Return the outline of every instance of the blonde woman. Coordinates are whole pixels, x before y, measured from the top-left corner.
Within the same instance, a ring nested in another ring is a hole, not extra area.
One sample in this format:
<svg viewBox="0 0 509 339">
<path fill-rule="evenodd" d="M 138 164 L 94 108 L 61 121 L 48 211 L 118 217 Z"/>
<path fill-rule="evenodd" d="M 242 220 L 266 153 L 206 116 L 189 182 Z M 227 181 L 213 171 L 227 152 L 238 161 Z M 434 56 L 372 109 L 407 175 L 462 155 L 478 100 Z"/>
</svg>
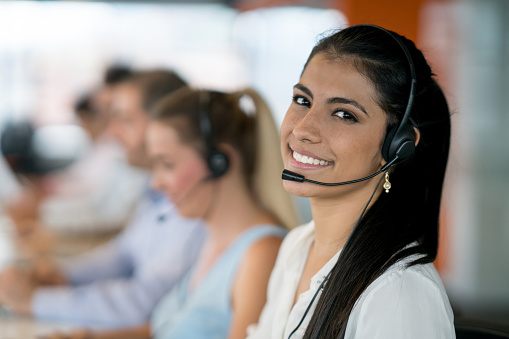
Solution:
<svg viewBox="0 0 509 339">
<path fill-rule="evenodd" d="M 208 236 L 198 260 L 187 276 L 159 303 L 153 314 L 151 323 L 138 328 L 99 333 L 83 332 L 89 338 L 158 338 L 228 339 L 245 338 L 247 326 L 257 320 L 265 303 L 267 283 L 283 237 L 286 232 L 282 225 L 294 226 L 297 222 L 289 196 L 284 192 L 280 179 L 282 161 L 277 146 L 278 134 L 266 105 L 257 93 L 251 90 L 234 93 L 224 93 L 185 88 L 162 100 L 153 112 L 146 142 L 153 161 L 153 185 L 167 194 L 182 216 L 203 219 L 208 229 Z M 245 98 L 250 98 L 257 108 L 251 115 L 242 109 L 240 103 Z"/>
</svg>

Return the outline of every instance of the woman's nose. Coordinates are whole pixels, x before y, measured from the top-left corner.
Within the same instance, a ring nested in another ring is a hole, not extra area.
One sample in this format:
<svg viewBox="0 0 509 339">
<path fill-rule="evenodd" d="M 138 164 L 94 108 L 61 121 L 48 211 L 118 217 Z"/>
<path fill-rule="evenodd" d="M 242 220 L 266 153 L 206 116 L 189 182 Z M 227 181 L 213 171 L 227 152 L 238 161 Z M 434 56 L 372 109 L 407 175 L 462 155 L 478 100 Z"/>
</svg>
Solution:
<svg viewBox="0 0 509 339">
<path fill-rule="evenodd" d="M 311 108 L 301 119 L 297 121 L 293 129 L 293 133 L 295 137 L 299 140 L 303 142 L 314 143 L 319 143 L 321 140 L 320 116 L 317 111 L 318 110 Z"/>
<path fill-rule="evenodd" d="M 159 175 L 158 175 L 156 170 L 153 170 L 153 173 L 151 179 L 150 184 L 152 188 L 152 189 L 156 190 L 160 190 L 162 189 L 161 180 L 159 179 Z"/>
</svg>

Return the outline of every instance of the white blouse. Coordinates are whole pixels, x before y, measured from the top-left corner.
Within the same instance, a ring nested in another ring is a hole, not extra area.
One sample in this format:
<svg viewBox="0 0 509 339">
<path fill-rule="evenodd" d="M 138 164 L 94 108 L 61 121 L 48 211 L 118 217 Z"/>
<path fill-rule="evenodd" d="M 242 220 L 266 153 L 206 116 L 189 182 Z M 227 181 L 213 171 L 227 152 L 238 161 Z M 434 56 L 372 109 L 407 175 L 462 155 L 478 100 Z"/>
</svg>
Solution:
<svg viewBox="0 0 509 339">
<path fill-rule="evenodd" d="M 396 339 L 430 339 L 455 338 L 452 310 L 442 282 L 433 264 L 417 265 L 406 268 L 407 263 L 415 258 L 404 259 L 390 268 L 374 281 L 363 293 L 354 307 L 348 321 L 345 338 Z M 314 240 L 314 221 L 295 229 L 287 235 L 282 245 L 269 282 L 267 302 L 263 310 L 257 325 L 251 325 L 248 329 L 248 339 L 287 339 L 300 321 L 307 307 L 324 278 L 334 265 L 339 256 L 338 252 L 311 280 L 310 289 L 299 295 L 297 302 L 293 305 L 294 299 L 311 245 Z M 299 329 L 292 335 L 291 339 L 302 339 L 321 294 L 320 291 Z"/>
</svg>

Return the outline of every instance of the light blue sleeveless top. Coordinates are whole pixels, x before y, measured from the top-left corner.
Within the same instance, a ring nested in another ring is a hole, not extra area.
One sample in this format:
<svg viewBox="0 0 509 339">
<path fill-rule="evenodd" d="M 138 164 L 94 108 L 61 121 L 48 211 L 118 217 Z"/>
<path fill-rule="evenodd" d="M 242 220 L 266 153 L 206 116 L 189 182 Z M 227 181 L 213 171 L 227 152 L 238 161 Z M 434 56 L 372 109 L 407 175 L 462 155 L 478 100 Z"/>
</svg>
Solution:
<svg viewBox="0 0 509 339">
<path fill-rule="evenodd" d="M 189 286 L 195 267 L 160 301 L 153 313 L 151 321 L 151 329 L 153 337 L 157 339 L 226 339 L 230 329 L 232 317 L 232 304 L 231 300 L 232 286 L 245 253 L 253 243 L 262 238 L 269 236 L 278 236 L 283 237 L 287 233 L 283 228 L 272 225 L 260 225 L 248 229 L 239 236 L 220 256 L 206 275 L 193 291 L 189 291 Z"/>
</svg>

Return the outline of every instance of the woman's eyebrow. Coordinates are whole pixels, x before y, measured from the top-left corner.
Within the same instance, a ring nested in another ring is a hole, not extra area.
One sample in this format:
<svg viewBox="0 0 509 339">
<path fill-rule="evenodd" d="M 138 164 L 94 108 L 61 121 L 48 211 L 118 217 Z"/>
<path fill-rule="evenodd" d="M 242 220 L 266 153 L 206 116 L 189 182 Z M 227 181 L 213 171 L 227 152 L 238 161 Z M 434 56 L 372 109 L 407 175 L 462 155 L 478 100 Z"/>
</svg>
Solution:
<svg viewBox="0 0 509 339">
<path fill-rule="evenodd" d="M 294 89 L 298 89 L 305 93 L 311 97 L 311 99 L 313 99 L 313 95 L 311 91 L 305 86 L 299 83 L 293 86 Z"/>
<path fill-rule="evenodd" d="M 342 97 L 335 97 L 327 100 L 328 105 L 329 104 L 348 104 L 353 106 L 357 108 L 369 116 L 365 108 L 356 101 L 355 100 Z M 311 99 L 313 99 L 313 95 L 310 89 L 303 85 L 299 83 L 298 83 L 293 86 L 294 89 L 297 89 L 305 93 L 311 97 Z"/>
<path fill-rule="evenodd" d="M 327 103 L 330 104 L 348 104 L 354 106 L 369 116 L 369 115 L 363 106 L 361 105 L 356 101 L 355 100 L 341 97 L 335 97 L 327 100 Z"/>
</svg>

